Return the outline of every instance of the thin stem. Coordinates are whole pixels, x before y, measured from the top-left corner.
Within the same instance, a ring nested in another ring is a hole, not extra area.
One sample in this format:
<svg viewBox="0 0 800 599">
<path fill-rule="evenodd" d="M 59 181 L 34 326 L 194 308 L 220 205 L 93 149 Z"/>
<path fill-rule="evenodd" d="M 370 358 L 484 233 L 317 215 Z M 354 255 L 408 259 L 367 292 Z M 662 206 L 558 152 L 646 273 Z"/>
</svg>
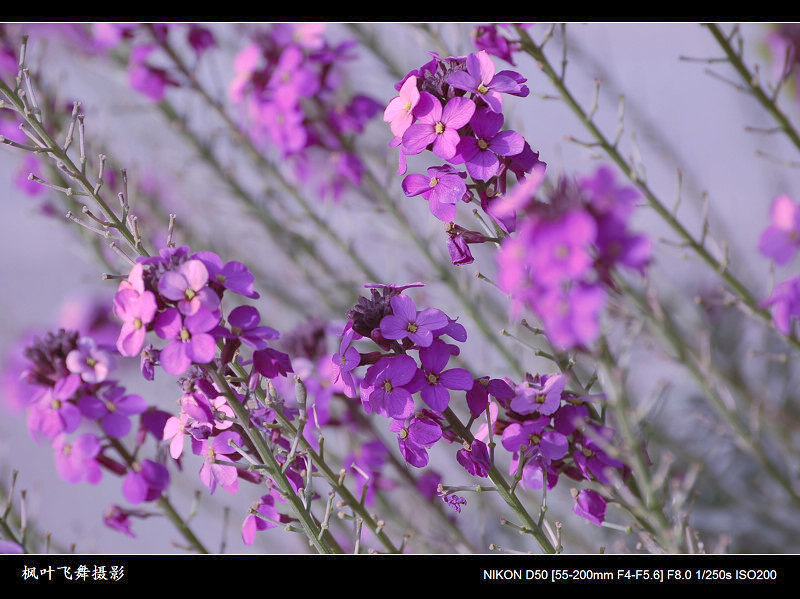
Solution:
<svg viewBox="0 0 800 599">
<path fill-rule="evenodd" d="M 651 207 L 678 235 L 689 248 L 717 273 L 741 302 L 752 312 L 774 328 L 770 312 L 764 309 L 741 281 L 728 269 L 727 265 L 713 256 L 701 241 L 697 240 L 680 222 L 673 213 L 656 195 L 638 173 L 634 165 L 630 164 L 589 118 L 587 113 L 577 101 L 553 68 L 540 46 L 536 45 L 524 29 L 516 27 L 521 39 L 521 47 L 540 64 L 542 71 L 556 88 L 564 101 L 595 139 L 608 156 L 643 194 Z M 795 335 L 781 335 L 794 346 L 800 350 L 800 341 Z"/>
</svg>

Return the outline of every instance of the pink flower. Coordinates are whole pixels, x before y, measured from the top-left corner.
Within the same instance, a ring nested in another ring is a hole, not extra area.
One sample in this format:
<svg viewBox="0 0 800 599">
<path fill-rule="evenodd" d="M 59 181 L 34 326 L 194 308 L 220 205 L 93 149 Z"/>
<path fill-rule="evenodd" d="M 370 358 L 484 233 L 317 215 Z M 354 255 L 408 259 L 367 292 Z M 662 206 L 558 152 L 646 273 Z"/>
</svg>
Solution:
<svg viewBox="0 0 800 599">
<path fill-rule="evenodd" d="M 420 93 L 417 87 L 417 78 L 412 75 L 405 82 L 400 90 L 399 95 L 390 101 L 384 112 L 383 120 L 390 123 L 390 128 L 393 134 L 398 137 L 402 137 L 405 132 L 411 125 L 413 121 L 413 111 L 420 99 Z"/>
<path fill-rule="evenodd" d="M 456 153 L 456 149 L 461 137 L 457 131 L 469 122 L 475 111 L 475 103 L 466 97 L 458 96 L 450 99 L 443 109 L 439 99 L 427 92 L 422 92 L 414 113 L 417 118 L 417 122 L 409 127 L 402 136 L 403 151 L 407 154 L 412 155 L 421 153 L 427 146 L 432 144 L 432 153 L 445 160 L 450 160 Z"/>
</svg>

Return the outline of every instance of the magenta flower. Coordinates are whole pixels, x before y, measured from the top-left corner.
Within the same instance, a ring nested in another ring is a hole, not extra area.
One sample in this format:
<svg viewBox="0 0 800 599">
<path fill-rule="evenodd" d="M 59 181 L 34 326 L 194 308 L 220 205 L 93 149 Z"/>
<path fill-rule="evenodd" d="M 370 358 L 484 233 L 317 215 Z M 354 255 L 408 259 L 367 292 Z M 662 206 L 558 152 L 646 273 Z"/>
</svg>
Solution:
<svg viewBox="0 0 800 599">
<path fill-rule="evenodd" d="M 421 370 L 417 373 L 418 385 L 421 385 L 421 397 L 430 408 L 437 413 L 441 413 L 449 406 L 450 390 L 460 390 L 469 391 L 472 387 L 474 382 L 471 374 L 463 368 L 455 368 L 444 370 L 450 358 L 451 354 L 448 344 L 436 338 L 430 346 L 421 348 L 419 352 L 420 360 L 422 365 Z"/>
<path fill-rule="evenodd" d="M 78 405 L 83 415 L 90 419 L 99 420 L 103 430 L 109 437 L 116 438 L 123 437 L 129 433 L 132 427 L 130 416 L 144 413 L 148 407 L 146 400 L 137 394 L 125 394 L 125 389 L 115 384 L 101 391 L 96 395 L 85 395 L 79 399 Z"/>
<path fill-rule="evenodd" d="M 772 315 L 774 325 L 779 332 L 785 335 L 791 334 L 794 321 L 800 318 L 800 275 L 785 281 L 776 286 L 771 296 L 761 304 L 765 308 L 770 308 Z"/>
<path fill-rule="evenodd" d="M 281 335 L 273 328 L 260 325 L 260 315 L 257 309 L 251 306 L 240 306 L 231 311 L 227 320 L 229 326 L 232 334 L 246 344 L 258 350 L 267 348 L 267 339 L 276 339 Z"/>
<path fill-rule="evenodd" d="M 796 254 L 800 246 L 800 205 L 792 201 L 788 195 L 781 195 L 774 200 L 771 209 L 771 225 L 762 233 L 759 243 L 760 252 L 780 265 L 787 264 Z"/>
<path fill-rule="evenodd" d="M 184 319 L 178 310 L 174 308 L 169 308 L 163 312 L 159 314 L 155 321 L 155 330 L 159 337 L 170 341 L 160 352 L 159 360 L 162 366 L 168 374 L 179 376 L 183 374 L 192 363 L 205 364 L 213 360 L 216 354 L 216 340 L 208 332 L 215 328 L 219 321 L 219 314 L 202 309 Z"/>
<path fill-rule="evenodd" d="M 427 176 L 419 174 L 411 174 L 405 177 L 402 183 L 403 192 L 409 197 L 420 195 L 428 200 L 431 212 L 440 220 L 447 222 L 455 220 L 457 213 L 457 205 L 467 192 L 466 184 L 464 180 L 465 174 L 448 165 L 443 165 L 439 167 L 432 167 L 427 169 Z"/>
<path fill-rule="evenodd" d="M 523 89 L 518 81 L 507 73 L 495 73 L 495 66 L 489 54 L 484 50 L 468 55 L 466 62 L 466 71 L 457 71 L 452 73 L 447 80 L 448 84 L 458 89 L 473 93 L 483 99 L 492 111 L 498 113 L 502 112 L 502 102 L 501 93 L 513 93 L 517 95 L 527 95 L 527 88 Z"/>
<path fill-rule="evenodd" d="M 37 432 L 51 438 L 62 433 L 72 433 L 79 427 L 81 420 L 81 412 L 72 400 L 81 383 L 80 377 L 74 373 L 58 380 L 52 389 L 48 389 L 46 393 L 32 405 L 28 417 L 28 429 L 35 438 Z"/>
<path fill-rule="evenodd" d="M 526 453 L 530 449 L 539 449 L 548 460 L 556 460 L 565 456 L 568 452 L 569 442 L 566 436 L 556 430 L 547 430 L 550 424 L 550 416 L 543 416 L 534 420 L 529 420 L 522 422 L 513 422 L 504 429 L 502 435 L 502 445 L 510 452 Z"/>
<path fill-rule="evenodd" d="M 411 125 L 413 121 L 413 111 L 420 99 L 420 93 L 417 87 L 417 78 L 411 75 L 404 83 L 399 92 L 399 95 L 391 100 L 384 111 L 383 120 L 389 123 L 393 135 L 400 138 Z"/>
<path fill-rule="evenodd" d="M 234 461 L 238 456 L 237 450 L 229 444 L 231 440 L 238 446 L 242 446 L 242 439 L 238 433 L 231 431 L 226 431 L 212 439 L 200 441 L 193 440 L 195 453 L 203 456 L 205 460 L 199 473 L 200 479 L 210 490 L 212 495 L 218 484 L 228 492 L 234 494 L 238 489 L 238 469 L 231 465 L 216 463 L 218 457 L 224 461 Z"/>
<path fill-rule="evenodd" d="M 412 155 L 420 153 L 431 144 L 433 153 L 440 158 L 447 160 L 451 159 L 456 153 L 456 148 L 461 138 L 457 130 L 469 123 L 475 109 L 475 104 L 468 98 L 459 96 L 451 98 L 443 109 L 439 100 L 428 92 L 422 92 L 414 114 L 417 118 L 417 122 L 409 127 L 402 136 L 403 150 L 406 154 Z"/>
<path fill-rule="evenodd" d="M 64 480 L 70 483 L 78 483 L 84 481 L 94 484 L 98 484 L 102 476 L 102 472 L 98 463 L 95 458 L 99 455 L 101 448 L 100 441 L 94 434 L 84 433 L 68 442 L 65 434 L 60 434 L 53 439 L 52 446 L 55 452 L 55 463 L 59 476 Z"/>
<path fill-rule="evenodd" d="M 414 413 L 414 401 L 411 392 L 405 386 L 410 384 L 414 378 L 418 370 L 415 360 L 407 355 L 399 355 L 391 357 L 383 357 L 368 369 L 361 384 L 361 393 L 362 403 L 368 413 L 373 411 L 384 416 L 397 419 L 409 418 Z"/>
<path fill-rule="evenodd" d="M 206 285 L 209 279 L 209 273 L 204 263 L 200 260 L 193 259 L 182 263 L 177 271 L 169 271 L 163 274 L 158 282 L 158 290 L 160 294 L 171 301 L 175 301 L 180 312 L 186 315 L 192 315 L 196 313 L 202 308 L 210 312 L 215 311 L 219 306 L 220 301 L 219 297 L 211 288 Z"/>
<path fill-rule="evenodd" d="M 429 461 L 428 451 L 442 436 L 441 426 L 433 419 L 425 416 L 412 418 L 407 424 L 400 420 L 394 419 L 390 426 L 390 430 L 397 434 L 400 451 L 403 458 L 408 464 L 420 468 L 425 467 Z"/>
<path fill-rule="evenodd" d="M 258 373 L 267 378 L 274 378 L 278 376 L 286 376 L 289 372 L 293 372 L 293 369 L 290 357 L 285 353 L 268 347 L 262 350 L 258 350 L 253 353 L 253 362 L 254 368 Z"/>
<path fill-rule="evenodd" d="M 498 156 L 506 157 L 522 153 L 526 141 L 519 133 L 510 130 L 500 131 L 504 121 L 503 114 L 484 107 L 475 111 L 470 123 L 474 136 L 463 136 L 458 144 L 456 156 L 452 161 L 460 163 L 465 163 L 467 171 L 474 180 L 488 181 L 497 173 L 500 166 L 500 160 Z"/>
<path fill-rule="evenodd" d="M 99 347 L 92 337 L 82 337 L 77 340 L 77 348 L 69 352 L 66 358 L 66 366 L 72 373 L 80 375 L 81 379 L 88 383 L 98 383 L 104 381 L 115 364 L 110 352 Z"/>
<path fill-rule="evenodd" d="M 282 520 L 282 516 L 275 507 L 276 495 L 280 500 L 280 496 L 273 490 L 268 494 L 263 495 L 250 509 L 249 512 L 242 525 L 241 532 L 243 542 L 247 545 L 252 545 L 254 541 L 257 532 L 273 528 L 277 526 Z"/>
<path fill-rule="evenodd" d="M 554 290 L 542 295 L 536 302 L 535 307 L 543 322 L 546 335 L 554 345 L 560 349 L 590 346 L 600 335 L 600 315 L 606 301 L 606 292 L 602 286 L 581 284 L 573 286 L 568 290 Z"/>
<path fill-rule="evenodd" d="M 585 478 L 589 480 L 596 480 L 604 484 L 612 483 L 608 475 L 609 471 L 616 469 L 624 469 L 624 463 L 618 459 L 612 457 L 603 449 L 610 444 L 614 434 L 613 429 L 599 425 L 591 425 L 590 432 L 583 438 L 582 447 L 574 449 L 573 456 L 575 463 Z"/>
<path fill-rule="evenodd" d="M 133 504 L 153 501 L 159 498 L 169 486 L 170 478 L 167 468 L 163 464 L 145 458 L 140 464 L 134 465 L 133 469 L 125 477 L 122 488 L 123 494 L 128 501 Z"/>
<path fill-rule="evenodd" d="M 331 375 L 333 383 L 341 382 L 342 389 L 348 397 L 355 397 L 358 385 L 352 372 L 360 365 L 361 356 L 358 350 L 351 345 L 353 340 L 362 337 L 354 331 L 352 322 L 348 322 L 342 334 L 342 338 L 340 342 L 339 351 L 334 354 L 331 359 L 332 365 Z"/>
<path fill-rule="evenodd" d="M 484 243 L 488 240 L 482 233 L 476 231 L 472 231 L 450 222 L 446 228 L 447 236 L 447 246 L 451 261 L 455 265 L 463 265 L 472 263 L 474 259 L 469 248 L 469 244 Z"/>
<path fill-rule="evenodd" d="M 413 299 L 406 295 L 399 294 L 391 298 L 390 302 L 393 313 L 383 317 L 380 323 L 380 331 L 385 339 L 400 340 L 407 338 L 415 344 L 424 347 L 430 346 L 433 341 L 433 330 L 446 327 L 449 321 L 448 317 L 440 310 L 433 308 L 429 308 L 418 312 Z"/>
<path fill-rule="evenodd" d="M 597 526 L 601 526 L 605 519 L 607 502 L 605 498 L 594 490 L 584 489 L 577 494 L 576 501 L 572 511 Z"/>
<path fill-rule="evenodd" d="M 485 412 L 489 404 L 489 395 L 501 400 L 512 399 L 515 395 L 514 391 L 508 383 L 501 379 L 490 379 L 487 375 L 474 380 L 473 386 L 466 394 L 466 399 L 471 415 L 476 418 Z"/>
<path fill-rule="evenodd" d="M 128 69 L 128 81 L 131 88 L 141 93 L 154 102 L 158 102 L 164 99 L 167 87 L 178 85 L 164 69 L 152 67 L 146 63 L 147 56 L 156 48 L 151 45 L 141 45 L 134 48 L 131 53 Z"/>
<path fill-rule="evenodd" d="M 539 414 L 548 416 L 553 414 L 560 406 L 562 394 L 567 377 L 563 374 L 542 377 L 544 382 L 536 386 L 531 386 L 527 383 L 520 386 L 510 404 L 510 408 L 515 412 L 522 415 Z"/>
<path fill-rule="evenodd" d="M 132 269 L 127 280 L 122 281 L 113 301 L 113 310 L 115 315 L 123 321 L 116 344 L 118 350 L 123 356 L 130 357 L 138 355 L 143 346 L 147 331 L 147 325 L 152 322 L 157 310 L 157 306 L 155 296 L 152 292 L 145 289 L 143 279 L 143 264 L 136 264 Z"/>
<path fill-rule="evenodd" d="M 596 238 L 597 228 L 595 220 L 584 210 L 573 210 L 557 220 L 540 222 L 524 236 L 528 246 L 528 262 L 532 278 L 538 283 L 547 286 L 570 280 L 580 280 L 592 266 L 593 258 L 590 250 Z"/>
<path fill-rule="evenodd" d="M 491 463 L 490 456 L 487 445 L 481 441 L 474 439 L 470 445 L 465 447 L 457 452 L 457 460 L 472 476 L 488 477 L 488 472 L 491 468 Z"/>
<path fill-rule="evenodd" d="M 221 258 L 213 252 L 198 252 L 191 257 L 201 260 L 208 271 L 208 281 L 211 286 L 218 285 L 223 288 L 251 299 L 258 299 L 260 294 L 252 289 L 255 277 L 245 265 L 235 260 L 230 261 L 223 264 Z"/>
<path fill-rule="evenodd" d="M 516 46 L 503 37 L 497 29 L 498 25 L 494 24 L 476 26 L 474 34 L 474 43 L 477 48 L 497 57 L 507 62 L 513 66 L 516 66 L 513 60 L 512 53 L 517 50 Z"/>
</svg>

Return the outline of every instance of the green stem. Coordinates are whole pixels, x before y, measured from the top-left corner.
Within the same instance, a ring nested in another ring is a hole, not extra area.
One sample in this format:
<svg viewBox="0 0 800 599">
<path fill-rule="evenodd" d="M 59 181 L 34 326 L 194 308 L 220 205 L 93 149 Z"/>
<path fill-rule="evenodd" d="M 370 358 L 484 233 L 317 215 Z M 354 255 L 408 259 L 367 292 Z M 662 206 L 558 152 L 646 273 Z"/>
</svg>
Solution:
<svg viewBox="0 0 800 599">
<path fill-rule="evenodd" d="M 552 554 L 556 552 L 554 547 L 541 528 L 537 521 L 527 511 L 517 497 L 512 491 L 504 477 L 492 463 L 487 475 L 494 484 L 497 491 L 506 503 L 522 522 L 526 532 L 530 533 L 536 540 L 543 551 L 547 553 Z M 471 444 L 474 440 L 473 435 L 466 428 L 451 408 L 447 408 L 443 414 L 454 431 L 464 440 Z"/>
<path fill-rule="evenodd" d="M 205 368 L 209 375 L 225 397 L 262 461 L 267 467 L 271 478 L 278 486 L 282 494 L 289 502 L 309 541 L 320 554 L 345 553 L 329 532 L 321 528 L 304 504 L 302 499 L 295 493 L 273 453 L 262 435 L 250 425 L 250 416 L 245 406 L 238 399 L 225 378 L 213 368 Z"/>
<path fill-rule="evenodd" d="M 618 151 L 616 143 L 611 143 L 600 130 L 567 88 L 564 81 L 557 73 L 547 58 L 542 48 L 536 45 L 525 30 L 517 27 L 522 49 L 538 62 L 543 72 L 555 87 L 563 100 L 578 118 L 608 156 L 643 194 L 651 207 L 705 263 L 719 275 L 737 297 L 747 308 L 774 328 L 770 312 L 762 308 L 744 284 L 732 273 L 728 270 L 728 266 L 715 258 L 706 248 L 703 241 L 697 239 L 684 227 L 637 173 L 635 169 Z M 800 339 L 793 335 L 781 335 L 794 346 L 800 350 Z"/>
<path fill-rule="evenodd" d="M 758 82 L 758 78 L 745 65 L 741 55 L 737 53 L 731 45 L 729 37 L 724 34 L 716 23 L 704 23 L 725 53 L 730 63 L 737 72 L 752 94 L 756 99 L 773 118 L 784 133 L 795 147 L 800 151 L 800 136 L 788 118 L 778 107 L 774 99 L 770 98 Z"/>
<path fill-rule="evenodd" d="M 208 554 L 209 552 L 197 537 L 187 523 L 177 512 L 174 507 L 166 496 L 162 495 L 157 501 L 157 503 L 165 515 L 190 544 L 196 548 L 200 553 Z M 134 456 L 126 449 L 118 439 L 108 437 L 107 439 L 130 469 L 134 466 L 135 460 Z"/>
</svg>

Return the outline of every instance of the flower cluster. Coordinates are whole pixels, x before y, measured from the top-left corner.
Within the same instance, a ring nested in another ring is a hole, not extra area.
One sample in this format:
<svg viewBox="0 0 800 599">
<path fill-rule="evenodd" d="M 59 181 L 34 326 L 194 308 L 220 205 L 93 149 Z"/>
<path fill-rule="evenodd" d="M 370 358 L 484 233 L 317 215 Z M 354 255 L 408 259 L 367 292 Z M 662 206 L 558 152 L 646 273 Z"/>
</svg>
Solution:
<svg viewBox="0 0 800 599">
<path fill-rule="evenodd" d="M 593 404 L 599 397 L 582 397 L 565 389 L 567 380 L 564 374 L 527 375 L 522 383 L 514 385 L 510 394 L 504 389 L 493 394 L 494 401 L 485 400 L 473 403 L 470 408 L 474 413 L 481 409 L 488 410 L 491 416 L 492 433 L 500 437 L 502 446 L 511 454 L 510 473 L 520 479 L 520 485 L 530 489 L 553 489 L 562 475 L 577 481 L 590 481 L 602 484 L 612 483 L 611 472 L 615 470 L 620 478 L 626 478 L 630 471 L 613 453 L 614 430 L 601 422 Z M 575 511 L 598 525 L 603 519 L 607 500 L 596 491 L 582 490 Z M 484 439 L 489 435 L 488 427 L 484 427 L 476 437 Z M 585 499 L 590 492 L 591 503 Z"/>
<path fill-rule="evenodd" d="M 628 229 L 628 222 L 633 213 L 638 193 L 632 188 L 617 185 L 612 172 L 601 166 L 594 175 L 575 181 L 563 177 L 550 193 L 546 201 L 533 198 L 540 182 L 532 178 L 512 190 L 503 200 L 502 209 L 525 210 L 516 232 L 504 240 L 497 258 L 500 286 L 512 296 L 514 310 L 518 313 L 523 306 L 530 307 L 542 321 L 546 334 L 554 346 L 562 349 L 590 346 L 600 334 L 600 315 L 607 299 L 607 288 L 614 288 L 613 273 L 617 267 L 622 266 L 642 273 L 650 260 L 651 242 L 646 236 L 633 233 Z"/>
<path fill-rule="evenodd" d="M 624 478 L 628 470 L 610 449 L 615 431 L 601 423 L 592 405 L 599 397 L 581 397 L 566 389 L 566 374 L 527 375 L 521 384 L 487 376 L 475 377 L 467 370 L 449 365 L 450 359 L 460 353 L 460 348 L 452 341 L 463 342 L 468 338 L 464 327 L 436 308 L 419 309 L 404 291 L 420 285 L 416 283 L 407 286 L 369 285 L 371 298 L 362 297 L 349 312 L 338 352 L 333 357 L 334 381 L 342 382 L 350 397 L 359 398 L 364 410 L 391 419 L 389 430 L 396 435 L 400 455 L 410 465 L 421 469 L 429 464 L 429 450 L 440 441 L 462 441 L 462 448 L 455 453 L 458 463 L 473 476 L 486 477 L 493 466 L 487 440 L 490 434 L 501 437 L 503 446 L 511 455 L 511 473 L 519 477 L 523 486 L 532 489 L 553 488 L 562 474 L 579 481 L 586 480 L 604 484 L 611 483 L 609 469 L 617 470 Z M 474 422 L 489 413 L 492 431 L 485 424 L 469 442 L 458 438 L 445 414 L 458 396 L 458 407 L 466 405 Z M 368 341 L 380 351 L 357 350 L 359 340 Z M 456 508 L 464 503 L 445 492 L 444 498 Z M 363 378 L 357 375 L 359 367 L 365 367 Z"/>
<path fill-rule="evenodd" d="M 156 452 L 152 459 L 140 457 L 140 450 L 148 438 L 159 444 L 168 414 L 151 405 L 140 395 L 127 392 L 119 382 L 111 378 L 118 357 L 112 347 L 99 344 L 94 337 L 71 330 L 60 329 L 33 340 L 24 352 L 29 364 L 23 372 L 23 379 L 31 391 L 26 408 L 28 430 L 35 439 L 48 441 L 53 448 L 56 470 L 61 478 L 70 483 L 100 483 L 104 469 L 123 477 L 122 494 L 132 504 L 153 501 L 161 497 L 170 484 L 169 470 Z M 136 450 L 125 450 L 121 442 L 134 430 L 134 417 L 138 422 L 135 438 Z"/>
<path fill-rule="evenodd" d="M 434 54 L 432 60 L 410 73 L 395 86 L 399 94 L 389 102 L 384 111 L 384 119 L 389 125 L 394 137 L 389 146 L 399 148 L 400 156 L 398 175 L 407 173 L 407 158 L 428 150 L 445 163 L 429 167 L 425 174 L 416 173 L 408 174 L 401 184 L 407 197 L 420 196 L 427 200 L 433 216 L 448 224 L 448 247 L 454 264 L 467 264 L 473 261 L 468 244 L 486 242 L 486 236 L 460 227 L 459 234 L 453 234 L 459 202 L 474 202 L 495 221 L 500 229 L 508 233 L 509 219 L 498 219 L 491 207 L 505 191 L 509 171 L 521 180 L 535 168 L 543 165 L 521 134 L 512 130 L 504 130 L 503 99 L 505 95 L 525 97 L 529 92 L 524 79 L 518 72 L 507 70 L 497 72 L 488 51 L 481 50 L 468 56 L 442 58 Z"/>
<path fill-rule="evenodd" d="M 452 357 L 460 353 L 459 347 L 450 341 L 464 342 L 467 337 L 465 328 L 436 307 L 418 310 L 414 300 L 402 291 L 422 284 L 415 283 L 407 286 L 369 285 L 371 298 L 362 297 L 347 315 L 349 319 L 342 334 L 339 350 L 332 358 L 334 382 L 340 382 L 351 397 L 359 397 L 364 410 L 392 419 L 390 430 L 396 434 L 400 452 L 407 463 L 420 469 L 429 463 L 428 450 L 446 435 L 444 413 L 449 406 L 452 392 L 472 390 L 474 379 L 467 370 L 449 365 Z M 353 343 L 363 338 L 371 340 L 381 351 L 360 352 Z M 363 378 L 356 375 L 358 366 L 367 366 Z M 415 399 L 417 393 L 424 406 L 419 409 Z"/>
<path fill-rule="evenodd" d="M 786 195 L 781 195 L 773 201 L 770 213 L 771 223 L 762 233 L 759 242 L 759 251 L 780 266 L 788 265 L 796 256 L 800 248 L 800 205 Z M 794 276 L 776 285 L 771 295 L 763 302 L 762 307 L 770 309 L 776 329 L 784 335 L 792 335 L 795 320 L 800 319 L 800 276 Z"/>
<path fill-rule="evenodd" d="M 343 68 L 352 57 L 353 42 L 347 41 L 334 45 L 325 40 L 325 23 L 283 23 L 259 32 L 246 47 L 237 54 L 234 64 L 234 76 L 228 87 L 228 97 L 241 108 L 244 116 L 243 130 L 259 148 L 275 148 L 293 169 L 298 180 L 315 186 L 320 196 L 338 200 L 345 184 L 359 185 L 365 167 L 360 158 L 348 149 L 348 140 L 362 132 L 369 120 L 379 112 L 380 104 L 364 94 L 345 98 Z"/>
</svg>

